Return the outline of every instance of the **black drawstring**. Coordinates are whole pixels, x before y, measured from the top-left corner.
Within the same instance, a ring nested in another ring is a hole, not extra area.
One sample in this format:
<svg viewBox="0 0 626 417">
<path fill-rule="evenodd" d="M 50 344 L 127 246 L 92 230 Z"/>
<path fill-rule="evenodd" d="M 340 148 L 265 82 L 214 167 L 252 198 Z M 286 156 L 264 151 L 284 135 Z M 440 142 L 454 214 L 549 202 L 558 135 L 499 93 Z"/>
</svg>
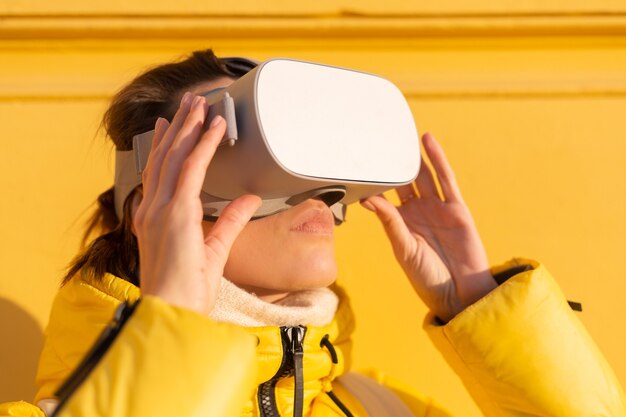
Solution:
<svg viewBox="0 0 626 417">
<path fill-rule="evenodd" d="M 354 417 L 353 415 L 347 408 L 335 395 L 332 391 L 331 391 L 326 392 L 326 393 L 347 417 Z"/>
<path fill-rule="evenodd" d="M 327 333 L 322 339 L 320 343 L 320 347 L 326 347 L 329 351 L 331 355 L 331 359 L 333 364 L 337 364 L 338 363 L 338 359 L 337 354 L 334 347 L 330 341 L 329 339 L 329 335 Z"/>
<path fill-rule="evenodd" d="M 69 399 L 85 380 L 108 351 L 114 342 L 128 320 L 140 304 L 141 298 L 133 303 L 128 301 L 122 303 L 116 308 L 113 319 L 101 333 L 97 340 L 79 364 L 73 371 L 56 392 L 55 395 L 60 401 L 52 415 L 56 416 L 60 415 L 66 404 Z"/>
<path fill-rule="evenodd" d="M 327 333 L 322 339 L 320 343 L 320 347 L 326 347 L 331 355 L 331 359 L 333 364 L 338 364 L 338 357 L 335 349 L 329 339 L 329 335 Z M 331 399 L 347 417 L 354 417 L 352 413 L 348 409 L 336 396 L 332 391 L 325 392 Z"/>
</svg>

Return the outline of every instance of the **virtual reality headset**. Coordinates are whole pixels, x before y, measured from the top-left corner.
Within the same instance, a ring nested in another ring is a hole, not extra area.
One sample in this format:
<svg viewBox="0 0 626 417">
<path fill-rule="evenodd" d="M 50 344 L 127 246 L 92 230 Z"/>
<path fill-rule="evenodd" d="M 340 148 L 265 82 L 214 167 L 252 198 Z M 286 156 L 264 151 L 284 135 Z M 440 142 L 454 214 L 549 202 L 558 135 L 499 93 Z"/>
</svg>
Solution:
<svg viewBox="0 0 626 417">
<path fill-rule="evenodd" d="M 243 58 L 224 58 L 227 69 L 239 78 L 226 88 L 212 90 L 203 95 L 210 107 L 206 125 L 218 114 L 225 118 L 228 127 L 208 169 L 200 197 L 206 219 L 215 220 L 231 201 L 244 194 L 256 194 L 263 200 L 253 218 L 264 217 L 287 209 L 309 198 L 319 198 L 333 210 L 337 224 L 344 220 L 346 205 L 413 181 L 418 173 L 421 160 L 418 135 L 409 105 L 398 88 L 389 81 L 378 76 L 354 70 L 289 59 L 272 59 L 259 64 Z M 141 174 L 147 162 L 154 130 L 134 136 L 132 151 L 116 151 L 115 202 L 117 215 L 121 220 L 125 198 L 141 183 Z"/>
</svg>

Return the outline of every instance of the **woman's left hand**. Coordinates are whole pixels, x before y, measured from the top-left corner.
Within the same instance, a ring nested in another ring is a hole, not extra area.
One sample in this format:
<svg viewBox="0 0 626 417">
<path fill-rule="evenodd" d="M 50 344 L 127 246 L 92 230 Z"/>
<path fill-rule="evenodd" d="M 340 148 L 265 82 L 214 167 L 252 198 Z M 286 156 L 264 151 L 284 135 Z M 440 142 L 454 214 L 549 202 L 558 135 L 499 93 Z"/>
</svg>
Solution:
<svg viewBox="0 0 626 417">
<path fill-rule="evenodd" d="M 451 168 L 440 146 L 430 134 L 425 134 L 422 138 L 423 145 L 441 187 L 442 197 L 438 192 L 433 175 L 422 159 L 420 171 L 414 183 L 396 189 L 401 202 L 397 208 L 382 196 L 372 196 L 362 201 L 363 206 L 377 214 L 391 242 L 396 258 L 404 270 L 416 292 L 429 308 L 442 320 L 447 321 L 498 286 L 490 273 L 486 254 L 468 207 L 463 200 Z"/>
</svg>

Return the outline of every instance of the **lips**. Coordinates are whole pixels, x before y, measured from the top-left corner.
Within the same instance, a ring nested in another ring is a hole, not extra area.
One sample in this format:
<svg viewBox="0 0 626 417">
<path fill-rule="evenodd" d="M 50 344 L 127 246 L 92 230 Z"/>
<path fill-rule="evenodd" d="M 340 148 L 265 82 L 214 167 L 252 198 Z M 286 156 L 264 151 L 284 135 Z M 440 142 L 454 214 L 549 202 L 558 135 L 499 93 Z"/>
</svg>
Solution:
<svg viewBox="0 0 626 417">
<path fill-rule="evenodd" d="M 290 229 L 291 231 L 311 234 L 329 236 L 333 234 L 334 224 L 334 218 L 331 211 L 324 205 L 323 207 L 315 206 L 303 210 L 303 212 L 298 214 L 294 220 L 293 225 Z"/>
</svg>

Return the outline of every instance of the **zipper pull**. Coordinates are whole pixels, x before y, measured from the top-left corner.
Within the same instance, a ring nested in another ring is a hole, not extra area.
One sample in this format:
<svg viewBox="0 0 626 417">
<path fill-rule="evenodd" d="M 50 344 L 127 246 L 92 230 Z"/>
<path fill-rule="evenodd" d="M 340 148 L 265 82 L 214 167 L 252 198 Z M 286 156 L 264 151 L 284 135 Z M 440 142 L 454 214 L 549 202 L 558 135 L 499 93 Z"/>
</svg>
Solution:
<svg viewBox="0 0 626 417">
<path fill-rule="evenodd" d="M 294 327 L 290 327 L 287 333 L 290 340 L 290 352 L 293 358 L 294 372 L 294 410 L 293 417 L 302 417 L 303 409 L 303 348 L 302 344 L 305 332 L 306 332 L 306 327 L 302 326 L 298 326 Z"/>
</svg>

